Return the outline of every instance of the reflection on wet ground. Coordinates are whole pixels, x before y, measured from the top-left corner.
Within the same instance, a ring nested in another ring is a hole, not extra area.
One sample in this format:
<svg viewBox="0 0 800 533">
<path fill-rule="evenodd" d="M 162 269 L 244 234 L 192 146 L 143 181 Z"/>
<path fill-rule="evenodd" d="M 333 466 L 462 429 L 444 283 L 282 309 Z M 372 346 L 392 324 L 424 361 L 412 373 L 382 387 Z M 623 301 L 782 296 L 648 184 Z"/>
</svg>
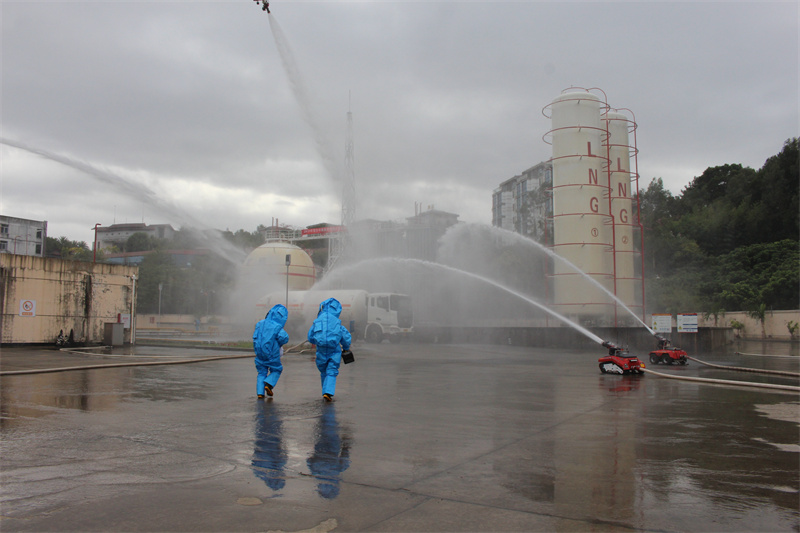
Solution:
<svg viewBox="0 0 800 533">
<path fill-rule="evenodd" d="M 602 352 L 495 346 L 447 345 L 358 345 L 358 362 L 341 370 L 335 404 L 325 405 L 318 397 L 318 375 L 311 356 L 285 356 L 285 370 L 273 399 L 258 400 L 252 394 L 253 360 L 244 359 L 175 366 L 122 368 L 1 377 L 0 455 L 4 531 L 84 530 L 294 531 L 319 527 L 369 531 L 522 530 L 798 531 L 800 527 L 800 397 L 792 393 L 688 383 L 652 377 L 601 375 L 595 363 Z M 698 356 L 720 364 L 797 370 L 798 361 L 722 353 Z M 773 381 L 771 376 L 743 375 L 693 364 L 658 369 L 680 375 Z"/>
<path fill-rule="evenodd" d="M 350 466 L 350 437 L 341 434 L 337 421 L 335 408 L 334 404 L 323 405 L 323 409 L 315 428 L 315 441 L 313 453 L 307 460 L 308 468 L 317 481 L 317 492 L 321 497 L 329 499 L 334 498 L 339 495 L 341 474 Z"/>
<path fill-rule="evenodd" d="M 284 427 L 283 418 L 286 410 L 271 399 L 257 400 L 252 466 L 255 476 L 263 481 L 271 490 L 278 492 L 286 486 L 286 477 L 305 472 L 286 472 L 289 455 L 285 441 L 295 443 L 297 453 L 307 455 L 306 463 L 308 475 L 312 476 L 317 482 L 316 491 L 321 498 L 332 499 L 339 495 L 341 475 L 350 465 L 350 437 L 342 432 L 337 420 L 335 404 L 318 404 L 320 413 L 314 418 L 296 419 L 292 429 L 293 434 L 288 433 Z M 299 450 L 300 444 L 308 441 L 313 435 L 313 447 L 306 450 Z"/>
<path fill-rule="evenodd" d="M 252 461 L 253 471 L 256 476 L 264 481 L 267 486 L 275 492 L 281 489 L 286 485 L 284 469 L 287 463 L 287 452 L 284 444 L 283 425 L 280 415 L 280 407 L 276 404 L 269 400 L 260 400 L 256 406 L 256 414 L 253 458 Z"/>
</svg>

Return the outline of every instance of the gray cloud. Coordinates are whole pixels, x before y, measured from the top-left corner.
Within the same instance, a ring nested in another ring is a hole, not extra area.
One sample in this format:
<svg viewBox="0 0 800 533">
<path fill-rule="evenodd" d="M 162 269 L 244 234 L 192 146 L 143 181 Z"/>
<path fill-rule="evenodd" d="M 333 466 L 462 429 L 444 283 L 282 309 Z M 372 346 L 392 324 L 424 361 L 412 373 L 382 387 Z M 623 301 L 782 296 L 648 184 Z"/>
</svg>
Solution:
<svg viewBox="0 0 800 533">
<path fill-rule="evenodd" d="M 491 191 L 498 183 L 549 157 L 549 147 L 542 139 L 550 124 L 540 110 L 571 85 L 603 88 L 612 107 L 630 108 L 637 116 L 641 186 L 658 176 L 676 193 L 708 166 L 737 162 L 758 169 L 789 137 L 798 135 L 798 5 L 792 2 L 274 2 L 270 4 L 298 63 L 325 148 L 342 162 L 347 110 L 354 113 L 356 175 L 360 217 L 397 220 L 413 214 L 414 201 L 461 214 L 461 220 L 486 223 L 491 219 Z M 248 0 L 222 2 L 2 2 L 2 136 L 103 167 L 144 183 L 169 203 L 220 228 L 252 230 L 275 217 L 295 226 L 338 221 L 337 195 L 340 187 L 325 169 L 315 138 L 294 95 L 271 34 L 268 16 Z M 129 221 L 163 222 L 169 217 L 90 177 L 3 145 L 2 214 L 49 220 L 51 235 L 90 241 L 93 224 Z"/>
</svg>

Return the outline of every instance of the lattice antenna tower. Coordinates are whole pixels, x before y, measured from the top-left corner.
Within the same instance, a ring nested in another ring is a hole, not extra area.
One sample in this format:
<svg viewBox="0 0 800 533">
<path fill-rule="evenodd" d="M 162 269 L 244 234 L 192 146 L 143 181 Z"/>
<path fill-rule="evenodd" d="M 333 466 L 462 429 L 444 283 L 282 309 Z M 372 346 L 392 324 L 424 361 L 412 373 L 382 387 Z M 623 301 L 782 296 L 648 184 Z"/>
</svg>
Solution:
<svg viewBox="0 0 800 533">
<path fill-rule="evenodd" d="M 345 158 L 342 193 L 341 216 L 341 222 L 342 230 L 329 240 L 329 256 L 326 270 L 331 271 L 344 255 L 349 247 L 349 237 L 348 230 L 355 218 L 355 190 L 353 124 L 352 114 L 349 101 L 346 124 Z"/>
<path fill-rule="evenodd" d="M 353 119 L 349 101 L 347 116 L 347 126 L 345 148 L 345 156 L 344 175 L 342 197 L 342 203 L 341 224 L 346 228 L 350 226 L 355 219 L 356 207 L 355 175 L 354 170 L 354 148 Z"/>
</svg>

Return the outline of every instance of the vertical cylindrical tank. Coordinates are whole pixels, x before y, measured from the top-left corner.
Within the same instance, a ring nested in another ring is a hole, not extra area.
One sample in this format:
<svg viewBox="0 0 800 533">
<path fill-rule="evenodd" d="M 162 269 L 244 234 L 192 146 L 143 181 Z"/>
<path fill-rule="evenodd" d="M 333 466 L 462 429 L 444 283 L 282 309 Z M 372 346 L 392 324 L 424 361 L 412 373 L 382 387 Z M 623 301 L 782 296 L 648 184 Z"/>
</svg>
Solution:
<svg viewBox="0 0 800 533">
<path fill-rule="evenodd" d="M 634 305 L 636 301 L 635 291 L 634 248 L 634 218 L 632 210 L 632 176 L 630 162 L 630 156 L 633 149 L 629 140 L 629 128 L 632 122 L 624 114 L 616 112 L 607 112 L 603 118 L 609 132 L 608 141 L 610 200 L 610 211 L 613 218 L 615 292 L 618 298 L 627 306 Z"/>
<path fill-rule="evenodd" d="M 607 170 L 606 129 L 600 113 L 608 106 L 597 96 L 586 91 L 568 91 L 555 98 L 551 104 L 553 167 L 553 250 L 583 272 L 578 272 L 563 261 L 555 260 L 554 265 L 553 303 L 567 314 L 587 317 L 608 316 L 612 301 L 599 285 L 613 291 L 613 275 L 612 238 Z"/>
</svg>

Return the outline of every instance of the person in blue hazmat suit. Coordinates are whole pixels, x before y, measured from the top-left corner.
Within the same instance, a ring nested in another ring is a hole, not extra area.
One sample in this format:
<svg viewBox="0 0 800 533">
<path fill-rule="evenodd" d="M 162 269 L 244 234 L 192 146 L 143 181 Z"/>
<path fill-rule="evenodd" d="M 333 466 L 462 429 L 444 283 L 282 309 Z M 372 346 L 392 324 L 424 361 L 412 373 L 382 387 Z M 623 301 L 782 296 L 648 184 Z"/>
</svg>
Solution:
<svg viewBox="0 0 800 533">
<path fill-rule="evenodd" d="M 308 342 L 316 346 L 316 364 L 321 376 L 323 399 L 327 402 L 332 402 L 335 392 L 337 378 L 341 361 L 342 349 L 349 350 L 352 339 L 350 332 L 342 325 L 339 317 L 343 308 L 339 301 L 332 297 L 320 303 L 318 315 L 314 321 L 308 333 Z"/>
<path fill-rule="evenodd" d="M 257 385 L 257 394 L 259 398 L 263 398 L 265 393 L 269 396 L 273 396 L 273 390 L 279 379 L 283 368 L 281 363 L 282 347 L 290 339 L 287 333 L 283 328 L 288 320 L 288 311 L 284 305 L 278 304 L 270 309 L 265 318 L 257 323 L 253 335 L 253 342 L 255 353 L 255 365 L 258 372 Z"/>
</svg>

